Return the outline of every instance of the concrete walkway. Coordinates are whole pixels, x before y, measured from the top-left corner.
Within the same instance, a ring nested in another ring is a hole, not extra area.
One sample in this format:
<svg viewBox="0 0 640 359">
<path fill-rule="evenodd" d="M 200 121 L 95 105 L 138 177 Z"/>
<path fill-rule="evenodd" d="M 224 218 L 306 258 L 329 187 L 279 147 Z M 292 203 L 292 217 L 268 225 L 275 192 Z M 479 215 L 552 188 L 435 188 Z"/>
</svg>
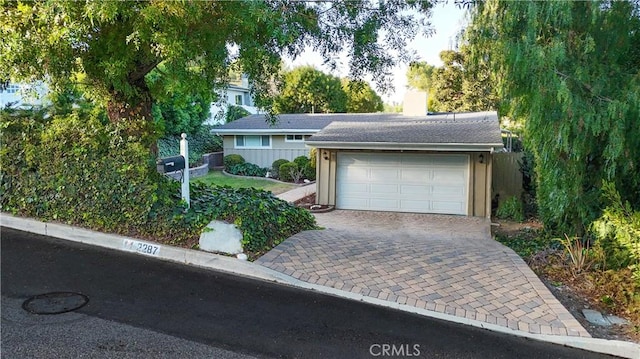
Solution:
<svg viewBox="0 0 640 359">
<path fill-rule="evenodd" d="M 309 184 L 295 188 L 289 191 L 277 195 L 275 196 L 279 198 L 288 202 L 294 202 L 307 196 L 316 193 L 316 183 L 314 182 Z"/>
<path fill-rule="evenodd" d="M 562 305 L 515 252 L 490 238 L 488 221 L 481 218 L 420 214 L 337 210 L 329 213 L 315 214 L 319 224 L 327 229 L 297 233 L 255 262 L 303 281 L 392 302 L 488 323 L 530 333 L 590 337 L 588 333 Z"/>
</svg>

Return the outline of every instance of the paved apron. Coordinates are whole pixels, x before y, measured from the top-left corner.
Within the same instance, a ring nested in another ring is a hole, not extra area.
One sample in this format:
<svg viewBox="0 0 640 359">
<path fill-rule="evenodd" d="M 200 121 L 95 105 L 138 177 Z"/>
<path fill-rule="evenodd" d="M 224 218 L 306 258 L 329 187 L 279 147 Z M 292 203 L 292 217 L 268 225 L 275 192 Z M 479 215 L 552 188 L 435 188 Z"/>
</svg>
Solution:
<svg viewBox="0 0 640 359">
<path fill-rule="evenodd" d="M 307 282 L 398 303 L 498 325 L 532 333 L 591 337 L 588 333 L 551 293 L 520 257 L 514 252 L 491 238 L 489 221 L 483 218 L 437 215 L 402 213 L 336 210 L 332 212 L 316 215 L 319 225 L 326 229 L 302 232 L 293 236 L 259 259 L 256 263 Z"/>
</svg>

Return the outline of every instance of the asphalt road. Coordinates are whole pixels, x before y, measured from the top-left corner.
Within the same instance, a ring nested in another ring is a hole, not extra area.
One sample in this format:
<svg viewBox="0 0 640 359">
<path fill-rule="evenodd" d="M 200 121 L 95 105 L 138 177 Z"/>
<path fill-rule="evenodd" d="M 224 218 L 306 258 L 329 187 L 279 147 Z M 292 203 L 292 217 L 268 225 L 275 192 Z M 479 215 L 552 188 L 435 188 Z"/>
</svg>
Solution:
<svg viewBox="0 0 640 359">
<path fill-rule="evenodd" d="M 3 228 L 1 232 L 2 358 L 82 358 L 240 358 L 249 357 L 272 358 L 384 358 L 388 357 L 453 358 L 600 358 L 606 356 L 506 335 L 289 287 L 157 260 L 139 255 L 114 251 Z M 88 304 L 74 312 L 56 315 L 34 315 L 21 309 L 22 302 L 34 295 L 58 291 L 81 292 L 90 298 Z"/>
</svg>

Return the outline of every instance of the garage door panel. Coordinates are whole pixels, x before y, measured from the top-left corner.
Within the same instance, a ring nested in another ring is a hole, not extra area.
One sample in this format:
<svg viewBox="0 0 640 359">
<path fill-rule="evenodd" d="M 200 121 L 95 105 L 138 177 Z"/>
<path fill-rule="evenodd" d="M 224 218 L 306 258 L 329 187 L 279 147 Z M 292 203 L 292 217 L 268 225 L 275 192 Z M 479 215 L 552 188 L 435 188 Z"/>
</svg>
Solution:
<svg viewBox="0 0 640 359">
<path fill-rule="evenodd" d="M 468 163 L 469 159 L 467 155 L 447 155 L 396 153 L 352 153 L 340 152 L 338 158 L 336 181 L 336 200 L 338 208 L 351 209 L 432 213 L 466 214 L 468 197 Z"/>
<path fill-rule="evenodd" d="M 428 213 L 432 213 L 431 202 L 422 200 L 423 201 L 417 200 L 401 200 L 401 207 L 407 211 L 413 212 Z"/>
<path fill-rule="evenodd" d="M 433 172 L 431 170 L 416 168 L 402 168 L 401 171 L 400 178 L 403 182 L 418 183 L 426 183 L 432 180 L 433 176 Z"/>
<path fill-rule="evenodd" d="M 378 210 L 387 211 L 391 210 L 396 211 L 400 210 L 399 202 L 398 199 L 390 198 L 386 199 L 382 198 L 371 198 L 369 205 L 374 210 Z"/>
<path fill-rule="evenodd" d="M 348 203 L 348 207 L 342 207 L 345 209 L 358 209 L 370 207 L 369 198 L 349 197 L 345 197 L 346 202 Z"/>
<path fill-rule="evenodd" d="M 392 169 L 384 168 L 371 168 L 370 171 L 370 178 L 369 176 L 371 182 L 385 183 L 390 182 L 396 182 L 399 178 L 399 170 L 391 168 Z"/>
<path fill-rule="evenodd" d="M 445 186 L 439 185 L 441 186 L 432 186 L 432 196 L 435 198 L 447 198 L 459 200 L 459 201 L 465 198 L 467 192 L 459 186 Z"/>
<path fill-rule="evenodd" d="M 370 187 L 370 192 L 373 194 L 377 194 L 385 196 L 392 194 L 391 195 L 398 193 L 398 185 L 396 184 L 371 184 Z"/>
<path fill-rule="evenodd" d="M 370 191 L 370 186 L 369 184 L 364 182 L 362 183 L 357 183 L 353 182 L 355 183 L 347 183 L 343 184 L 341 193 L 342 192 L 344 194 L 348 194 L 347 197 L 350 197 L 357 193 L 368 194 Z"/>
<path fill-rule="evenodd" d="M 424 198 L 432 193 L 432 189 L 431 186 L 409 185 L 400 185 L 400 189 L 399 194 L 403 196 L 419 196 L 422 198 Z"/>
<path fill-rule="evenodd" d="M 350 182 L 353 181 L 357 181 L 368 182 L 369 178 L 369 171 L 367 168 L 361 167 L 343 167 L 345 168 L 340 168 L 341 172 L 346 176 L 347 176 L 351 179 Z"/>
<path fill-rule="evenodd" d="M 447 214 L 454 213 L 459 213 L 464 210 L 466 211 L 466 208 L 464 208 L 459 204 L 449 201 L 431 201 L 433 213 L 443 213 Z"/>
<path fill-rule="evenodd" d="M 462 184 L 466 183 L 467 179 L 466 172 L 458 169 L 453 169 L 449 167 L 445 167 L 442 171 L 433 171 L 433 181 L 440 183 L 451 183 Z"/>
</svg>

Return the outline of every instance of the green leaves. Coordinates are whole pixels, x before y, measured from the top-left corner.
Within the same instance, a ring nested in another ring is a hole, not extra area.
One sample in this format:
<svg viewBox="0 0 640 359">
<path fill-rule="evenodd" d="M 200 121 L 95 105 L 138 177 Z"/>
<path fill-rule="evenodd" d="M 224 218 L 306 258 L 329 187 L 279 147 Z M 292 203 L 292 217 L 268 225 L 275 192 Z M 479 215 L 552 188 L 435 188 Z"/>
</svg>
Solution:
<svg viewBox="0 0 640 359">
<path fill-rule="evenodd" d="M 591 222 L 600 216 L 602 209 L 600 190 L 602 181 L 614 181 L 623 199 L 628 200 L 635 206 L 640 206 L 640 139 L 638 120 L 640 113 L 640 51 L 640 20 L 637 16 L 640 6 L 637 2 L 579 2 L 565 1 L 543 2 L 516 2 L 486 1 L 474 8 L 473 21 L 466 33 L 472 60 L 476 62 L 488 61 L 502 97 L 502 114 L 525 123 L 525 145 L 534 153 L 538 183 L 538 202 L 541 217 L 547 226 L 560 232 L 583 234 Z"/>
<path fill-rule="evenodd" d="M 303 230 L 316 229 L 315 218 L 306 210 L 295 206 L 277 198 L 270 192 L 249 188 L 238 188 L 211 186 L 197 182 L 192 184 L 191 193 L 192 205 L 189 217 L 197 216 L 199 224 L 204 227 L 212 219 L 224 220 L 230 223 L 235 223 L 243 233 L 243 247 L 245 251 L 258 252 L 269 250 L 290 236 Z"/>
</svg>

